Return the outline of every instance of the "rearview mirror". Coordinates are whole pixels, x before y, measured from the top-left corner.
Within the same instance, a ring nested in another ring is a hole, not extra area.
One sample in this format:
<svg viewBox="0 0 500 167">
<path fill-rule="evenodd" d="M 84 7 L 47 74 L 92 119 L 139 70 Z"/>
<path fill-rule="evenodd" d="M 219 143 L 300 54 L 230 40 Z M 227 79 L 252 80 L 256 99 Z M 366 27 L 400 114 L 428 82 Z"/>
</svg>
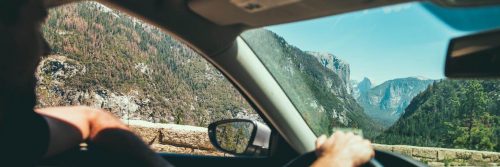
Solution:
<svg viewBox="0 0 500 167">
<path fill-rule="evenodd" d="M 241 119 L 231 119 L 229 120 L 224 120 L 215 122 L 209 125 L 208 130 L 209 137 L 212 144 L 218 149 L 224 152 L 229 153 L 234 155 L 257 156 L 263 156 L 267 155 L 269 148 L 269 144 L 271 133 L 271 129 L 264 124 L 256 121 Z"/>
<path fill-rule="evenodd" d="M 479 6 L 492 5 L 499 4 L 500 2 L 499 0 L 432 0 L 436 3 L 444 6 L 453 7 L 462 7 Z"/>
<path fill-rule="evenodd" d="M 500 77 L 500 30 L 492 31 L 456 38 L 451 40 L 448 49 L 445 67 L 445 76 L 452 78 L 493 78 Z"/>
</svg>

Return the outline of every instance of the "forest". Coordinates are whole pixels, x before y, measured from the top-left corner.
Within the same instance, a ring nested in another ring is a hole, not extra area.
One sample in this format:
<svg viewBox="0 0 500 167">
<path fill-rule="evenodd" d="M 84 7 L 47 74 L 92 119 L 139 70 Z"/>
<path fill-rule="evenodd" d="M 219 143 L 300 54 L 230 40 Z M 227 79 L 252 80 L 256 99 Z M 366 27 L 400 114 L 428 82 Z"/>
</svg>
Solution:
<svg viewBox="0 0 500 167">
<path fill-rule="evenodd" d="M 415 97 L 405 111 L 404 115 L 397 121 L 395 125 L 376 138 L 373 142 L 388 144 L 397 144 L 438 147 L 468 149 L 475 150 L 500 151 L 500 82 L 493 80 L 442 80 L 435 82 L 424 91 Z"/>
</svg>

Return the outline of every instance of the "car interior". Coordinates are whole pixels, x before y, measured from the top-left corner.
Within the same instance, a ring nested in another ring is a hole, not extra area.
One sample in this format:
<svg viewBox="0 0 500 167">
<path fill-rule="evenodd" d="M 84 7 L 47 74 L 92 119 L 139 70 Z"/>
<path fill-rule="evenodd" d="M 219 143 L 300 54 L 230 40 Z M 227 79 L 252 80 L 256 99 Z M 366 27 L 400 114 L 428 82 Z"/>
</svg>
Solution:
<svg viewBox="0 0 500 167">
<path fill-rule="evenodd" d="M 218 157 L 159 153 L 164 158 L 176 166 L 308 166 L 317 158 L 313 151 L 316 138 L 313 131 L 309 128 L 285 93 L 245 41 L 239 36 L 243 31 L 255 28 L 316 18 L 388 5 L 407 2 L 411 0 L 352 0 L 348 1 L 334 0 L 327 1 L 323 0 L 98 0 L 98 2 L 112 8 L 129 14 L 161 29 L 195 50 L 218 69 L 242 94 L 269 127 L 260 125 L 254 122 L 249 122 L 249 126 L 253 127 L 250 143 L 253 149 L 247 149 L 242 152 L 227 150 L 217 144 L 215 135 L 210 136 L 211 140 L 215 147 L 240 156 L 228 157 Z M 43 161 L 39 166 L 98 166 L 106 164 L 116 166 L 127 166 L 123 158 L 110 155 L 100 156 L 106 154 L 95 150 L 82 150 L 76 148 L 63 154 Z M 454 47 L 450 47 L 446 75 L 452 77 L 478 76 L 469 70 L 461 68 L 467 60 L 458 59 L 469 56 L 455 56 L 459 54 L 470 54 L 475 51 L 465 53 L 463 48 L 468 46 L 466 40 L 480 40 L 491 49 L 488 53 L 498 51 L 498 40 L 500 36 L 498 32 L 491 32 L 486 36 L 491 38 L 483 38 L 479 37 L 455 39 Z M 427 166 L 420 162 L 399 154 L 377 150 L 375 159 L 371 161 L 365 166 Z M 491 0 L 465 1 L 443 0 L 434 0 L 433 3 L 448 7 L 455 7 L 485 5 L 499 2 Z M 46 0 L 47 7 L 54 8 L 80 0 Z M 498 75 L 498 61 L 483 70 L 493 72 L 485 77 Z M 217 132 L 217 126 L 231 121 L 212 123 L 208 134 Z M 261 138 L 268 139 L 269 142 L 260 142 Z M 477 60 L 479 64 L 485 64 L 481 60 Z M 239 122 L 248 122 L 246 119 Z M 122 163 L 117 165 L 118 160 Z"/>
</svg>

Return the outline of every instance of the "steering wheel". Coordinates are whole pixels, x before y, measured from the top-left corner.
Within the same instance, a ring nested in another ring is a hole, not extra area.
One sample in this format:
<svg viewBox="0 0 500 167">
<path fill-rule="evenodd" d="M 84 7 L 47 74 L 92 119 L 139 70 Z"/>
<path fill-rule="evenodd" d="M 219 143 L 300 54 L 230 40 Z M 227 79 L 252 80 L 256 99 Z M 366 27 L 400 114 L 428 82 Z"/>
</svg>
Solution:
<svg viewBox="0 0 500 167">
<path fill-rule="evenodd" d="M 361 166 L 366 167 L 384 167 L 397 166 L 420 167 L 424 167 L 428 166 L 411 158 L 395 153 L 377 150 L 375 150 L 375 157 L 371 159 L 368 163 L 367 163 Z M 312 151 L 304 154 L 294 159 L 285 165 L 285 167 L 299 167 L 310 166 L 317 158 L 317 157 L 314 151 Z"/>
</svg>

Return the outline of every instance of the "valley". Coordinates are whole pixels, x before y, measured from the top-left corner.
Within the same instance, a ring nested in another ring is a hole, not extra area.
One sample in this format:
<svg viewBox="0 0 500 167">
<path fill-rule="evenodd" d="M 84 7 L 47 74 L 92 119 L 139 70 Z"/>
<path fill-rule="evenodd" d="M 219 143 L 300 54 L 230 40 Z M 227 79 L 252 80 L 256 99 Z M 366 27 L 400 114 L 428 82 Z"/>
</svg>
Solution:
<svg viewBox="0 0 500 167">
<path fill-rule="evenodd" d="M 429 79 L 414 77 L 409 77 L 407 78 L 400 78 L 386 81 L 379 85 L 372 87 L 371 81 L 367 78 L 364 78 L 359 84 L 355 86 L 358 89 L 354 95 L 358 103 L 364 108 L 364 112 L 386 128 L 392 126 L 404 113 L 406 108 L 410 103 L 412 99 L 427 88 L 434 81 Z"/>
</svg>

